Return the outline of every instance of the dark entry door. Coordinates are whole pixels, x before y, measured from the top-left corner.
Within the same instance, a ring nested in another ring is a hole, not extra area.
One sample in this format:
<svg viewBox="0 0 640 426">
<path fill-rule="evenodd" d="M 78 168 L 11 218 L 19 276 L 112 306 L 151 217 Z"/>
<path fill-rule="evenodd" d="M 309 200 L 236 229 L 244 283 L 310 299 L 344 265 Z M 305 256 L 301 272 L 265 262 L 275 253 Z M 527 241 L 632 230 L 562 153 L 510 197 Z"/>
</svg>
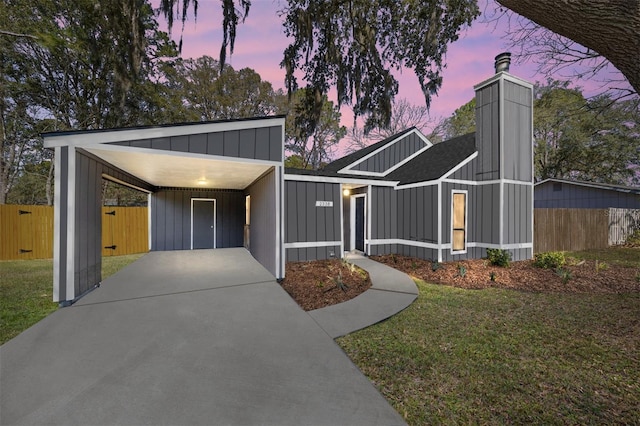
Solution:
<svg viewBox="0 0 640 426">
<path fill-rule="evenodd" d="M 356 197 L 355 200 L 355 248 L 360 251 L 364 251 L 364 239 L 365 231 L 364 233 L 365 223 L 365 197 Z"/>
<path fill-rule="evenodd" d="M 215 234 L 216 230 L 215 221 L 216 217 L 215 206 L 215 200 L 200 200 L 192 199 L 192 249 L 208 249 L 215 248 Z"/>
</svg>

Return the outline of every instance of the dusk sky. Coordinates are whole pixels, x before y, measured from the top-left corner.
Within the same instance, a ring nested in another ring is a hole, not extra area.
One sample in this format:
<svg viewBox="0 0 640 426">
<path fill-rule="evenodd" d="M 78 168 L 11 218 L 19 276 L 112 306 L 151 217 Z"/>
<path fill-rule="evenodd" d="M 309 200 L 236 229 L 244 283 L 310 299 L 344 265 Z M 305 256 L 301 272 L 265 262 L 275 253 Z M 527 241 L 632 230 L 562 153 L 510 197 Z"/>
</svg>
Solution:
<svg viewBox="0 0 640 426">
<path fill-rule="evenodd" d="M 433 99 L 430 114 L 436 118 L 450 116 L 454 110 L 474 97 L 473 86 L 494 74 L 494 57 L 507 49 L 507 42 L 503 40 L 505 21 L 498 26 L 487 22 L 481 17 L 474 22 L 471 28 L 462 31 L 460 39 L 449 46 L 446 58 L 447 67 L 444 71 L 444 82 L 438 96 Z M 276 12 L 280 8 L 277 0 L 253 0 L 249 15 L 245 22 L 238 27 L 234 54 L 229 59 L 229 63 L 236 69 L 247 67 L 254 69 L 265 80 L 269 80 L 276 89 L 284 87 L 284 70 L 278 67 L 289 41 L 283 33 L 282 20 Z M 195 23 L 191 12 L 184 29 L 182 56 L 188 59 L 208 55 L 218 59 L 222 36 L 220 0 L 198 0 L 198 19 Z M 418 81 L 412 70 L 394 74 L 400 83 L 398 98 L 405 98 L 414 104 L 423 104 L 424 100 Z M 532 82 L 545 80 L 544 76 L 536 74 L 536 64 L 511 63 L 511 73 Z M 599 85 L 591 81 L 581 81 L 577 84 L 585 88 L 585 95 L 594 94 Z M 352 115 L 349 107 L 342 107 L 343 123 L 348 126 L 352 124 Z M 481 10 L 494 10 L 495 3 L 491 0 L 480 0 Z M 180 23 L 174 25 L 173 38 L 178 41 L 180 33 Z"/>
</svg>

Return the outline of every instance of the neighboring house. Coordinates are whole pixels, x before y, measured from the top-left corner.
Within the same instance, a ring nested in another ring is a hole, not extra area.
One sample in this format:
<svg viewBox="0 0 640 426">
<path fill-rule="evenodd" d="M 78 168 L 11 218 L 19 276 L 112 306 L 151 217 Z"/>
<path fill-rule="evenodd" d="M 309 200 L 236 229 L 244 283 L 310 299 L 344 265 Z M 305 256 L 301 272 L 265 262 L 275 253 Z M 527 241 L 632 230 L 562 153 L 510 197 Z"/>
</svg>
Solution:
<svg viewBox="0 0 640 426">
<path fill-rule="evenodd" d="M 149 193 L 149 250 L 176 250 L 243 246 L 278 279 L 283 278 L 285 261 L 309 260 L 342 257 L 344 251 L 358 250 L 370 255 L 396 253 L 440 261 L 484 257 L 487 248 L 507 248 L 516 260 L 532 257 L 533 245 L 532 85 L 508 73 L 508 67 L 498 69 L 494 76 L 475 86 L 477 132 L 434 145 L 414 127 L 338 160 L 315 172 L 284 168 L 284 116 L 176 125 L 43 134 L 46 147 L 55 149 L 54 301 L 70 302 L 101 282 L 101 178 L 108 179 Z"/>
<path fill-rule="evenodd" d="M 534 208 L 574 208 L 597 209 L 615 208 L 640 209 L 640 188 L 616 185 L 557 179 L 552 178 L 544 180 L 535 184 L 534 195 Z"/>
</svg>

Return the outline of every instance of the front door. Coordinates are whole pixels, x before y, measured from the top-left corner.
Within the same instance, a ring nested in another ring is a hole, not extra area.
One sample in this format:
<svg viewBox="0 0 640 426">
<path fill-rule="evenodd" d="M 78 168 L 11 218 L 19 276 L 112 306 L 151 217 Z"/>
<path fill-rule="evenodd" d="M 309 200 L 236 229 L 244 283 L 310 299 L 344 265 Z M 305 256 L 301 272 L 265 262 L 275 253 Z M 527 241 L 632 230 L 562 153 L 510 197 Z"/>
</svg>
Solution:
<svg viewBox="0 0 640 426">
<path fill-rule="evenodd" d="M 365 197 L 356 197 L 355 200 L 355 249 L 364 252 L 365 218 Z"/>
<path fill-rule="evenodd" d="M 216 234 L 216 199 L 192 199 L 191 208 L 191 249 L 207 249 L 216 248 L 215 236 Z"/>
</svg>

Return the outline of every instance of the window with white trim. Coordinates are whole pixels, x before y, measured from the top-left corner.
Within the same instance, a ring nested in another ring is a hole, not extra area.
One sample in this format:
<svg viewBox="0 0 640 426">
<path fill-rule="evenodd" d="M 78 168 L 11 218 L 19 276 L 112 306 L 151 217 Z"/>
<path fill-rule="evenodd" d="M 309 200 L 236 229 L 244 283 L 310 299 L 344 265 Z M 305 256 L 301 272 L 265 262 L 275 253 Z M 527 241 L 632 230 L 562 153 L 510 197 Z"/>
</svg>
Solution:
<svg viewBox="0 0 640 426">
<path fill-rule="evenodd" d="M 454 253 L 461 253 L 466 252 L 467 236 L 467 191 L 453 190 L 452 193 L 452 207 L 451 211 L 452 217 L 451 252 Z"/>
</svg>

